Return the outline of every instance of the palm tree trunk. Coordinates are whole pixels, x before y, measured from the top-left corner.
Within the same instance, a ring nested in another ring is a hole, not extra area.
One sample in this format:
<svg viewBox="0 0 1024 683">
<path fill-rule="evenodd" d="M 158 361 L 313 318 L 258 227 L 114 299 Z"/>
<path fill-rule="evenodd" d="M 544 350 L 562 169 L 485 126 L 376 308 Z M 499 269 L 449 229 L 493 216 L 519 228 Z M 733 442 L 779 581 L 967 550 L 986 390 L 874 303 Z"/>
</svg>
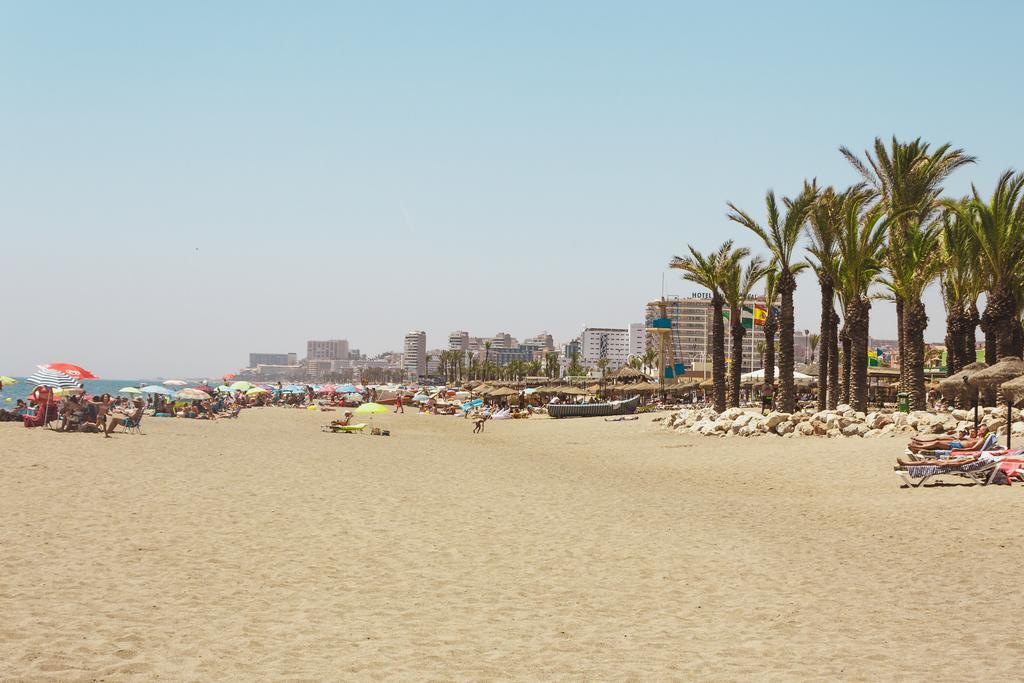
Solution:
<svg viewBox="0 0 1024 683">
<path fill-rule="evenodd" d="M 828 360 L 829 364 L 828 375 L 828 385 L 827 389 L 828 399 L 827 408 L 832 411 L 838 406 L 840 391 L 839 328 L 839 315 L 832 309 L 829 327 L 829 337 Z"/>
<path fill-rule="evenodd" d="M 773 386 L 776 379 L 774 370 L 776 362 L 775 341 L 778 323 L 774 315 L 769 307 L 768 317 L 763 327 L 765 348 L 763 365 L 765 374 L 765 385 Z"/>
<path fill-rule="evenodd" d="M 746 330 L 739 321 L 741 313 L 739 307 L 733 307 L 730 312 L 731 326 L 731 354 L 732 360 L 730 368 L 730 381 L 729 406 L 738 408 L 740 404 L 741 375 L 743 368 L 743 341 Z"/>
<path fill-rule="evenodd" d="M 1012 321 L 1012 327 L 1013 351 L 1011 355 L 1019 357 L 1024 356 L 1024 328 L 1022 328 L 1020 318 L 1015 315 Z"/>
<path fill-rule="evenodd" d="M 1006 356 L 1016 355 L 1016 335 L 1013 327 L 1019 327 L 1019 323 L 1016 318 L 1017 309 L 1015 297 L 1007 287 L 1001 287 L 989 293 L 989 299 L 983 318 L 988 317 L 990 327 L 994 330 L 996 338 L 996 359 L 1000 359 Z"/>
<path fill-rule="evenodd" d="M 964 341 L 965 313 L 963 306 L 958 302 L 947 299 L 945 303 L 947 312 L 946 321 L 946 331 L 945 340 L 947 356 L 947 376 L 958 372 L 962 367 L 963 352 L 962 347 Z"/>
<path fill-rule="evenodd" d="M 848 320 L 850 343 L 850 388 L 849 392 L 851 404 L 856 411 L 867 412 L 867 362 L 869 318 L 870 301 L 865 297 L 855 297 L 848 306 Z"/>
<path fill-rule="evenodd" d="M 822 273 L 819 277 L 821 292 L 821 311 L 819 337 L 819 346 L 822 350 L 818 355 L 818 401 L 817 406 L 819 411 L 827 409 L 828 405 L 827 397 L 829 384 L 829 373 L 830 353 L 833 342 L 831 335 L 832 319 L 834 312 L 834 288 L 830 278 Z"/>
<path fill-rule="evenodd" d="M 712 334 L 712 365 L 713 399 L 715 412 L 723 413 L 726 409 L 725 357 L 724 322 L 722 316 L 724 302 L 719 294 L 715 293 L 712 300 L 713 309 Z"/>
<path fill-rule="evenodd" d="M 980 317 L 976 301 L 970 304 L 965 311 L 968 321 L 968 325 L 964 332 L 964 337 L 962 341 L 962 347 L 961 368 L 976 361 L 976 329 L 980 322 Z"/>
<path fill-rule="evenodd" d="M 904 302 L 904 342 L 906 353 L 906 362 L 901 364 L 905 369 L 910 397 L 910 410 L 923 410 L 927 408 L 924 365 L 924 333 L 928 320 L 923 302 L 918 300 Z"/>
<path fill-rule="evenodd" d="M 904 331 L 904 302 L 901 296 L 895 296 L 895 303 L 897 320 L 898 344 L 898 351 L 900 362 L 899 387 L 899 391 L 907 391 L 906 367 L 905 352 L 906 353 Z"/>
<path fill-rule="evenodd" d="M 781 298 L 780 342 L 779 357 L 780 404 L 782 412 L 793 413 L 795 409 L 795 391 L 793 375 L 794 369 L 794 306 L 793 299 L 796 283 L 794 276 L 788 269 L 783 269 L 780 273 L 778 286 Z"/>
<path fill-rule="evenodd" d="M 992 309 L 991 292 L 989 295 L 985 309 L 980 318 L 979 324 L 985 337 L 985 363 L 990 366 L 996 362 L 997 356 L 997 348 L 998 336 L 996 326 L 996 321 Z"/>
<path fill-rule="evenodd" d="M 843 323 L 843 326 L 839 334 L 842 347 L 842 369 L 840 402 L 849 406 L 851 394 L 851 335 L 850 322 L 847 316 Z"/>
</svg>

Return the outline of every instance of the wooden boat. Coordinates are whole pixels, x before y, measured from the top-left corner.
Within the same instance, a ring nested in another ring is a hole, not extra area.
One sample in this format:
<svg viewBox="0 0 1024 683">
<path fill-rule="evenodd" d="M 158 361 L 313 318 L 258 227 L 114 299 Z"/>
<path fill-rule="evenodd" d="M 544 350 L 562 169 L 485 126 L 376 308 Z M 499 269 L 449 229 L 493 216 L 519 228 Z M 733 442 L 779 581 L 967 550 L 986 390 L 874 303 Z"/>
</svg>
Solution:
<svg viewBox="0 0 1024 683">
<path fill-rule="evenodd" d="M 640 400 L 639 394 L 629 399 L 599 403 L 563 404 L 547 404 L 548 415 L 555 418 L 568 417 L 606 416 L 633 414 L 637 408 Z"/>
</svg>

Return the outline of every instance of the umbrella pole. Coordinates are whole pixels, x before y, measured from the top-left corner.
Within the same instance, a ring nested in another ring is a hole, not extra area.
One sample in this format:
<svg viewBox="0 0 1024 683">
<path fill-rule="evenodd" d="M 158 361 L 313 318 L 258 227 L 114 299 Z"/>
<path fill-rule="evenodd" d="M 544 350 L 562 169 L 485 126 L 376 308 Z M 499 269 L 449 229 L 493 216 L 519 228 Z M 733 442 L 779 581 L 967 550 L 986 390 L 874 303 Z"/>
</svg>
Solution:
<svg viewBox="0 0 1024 683">
<path fill-rule="evenodd" d="M 1012 401 L 1008 400 L 1007 403 L 1007 449 L 1010 449 L 1012 428 Z"/>
</svg>

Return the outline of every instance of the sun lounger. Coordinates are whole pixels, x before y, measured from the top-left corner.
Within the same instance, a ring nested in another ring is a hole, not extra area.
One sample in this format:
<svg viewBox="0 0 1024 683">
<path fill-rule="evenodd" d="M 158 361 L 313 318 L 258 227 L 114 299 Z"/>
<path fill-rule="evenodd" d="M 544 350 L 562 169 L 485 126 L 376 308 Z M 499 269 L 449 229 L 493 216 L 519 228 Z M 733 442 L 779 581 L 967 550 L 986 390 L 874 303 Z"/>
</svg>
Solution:
<svg viewBox="0 0 1024 683">
<path fill-rule="evenodd" d="M 365 423 L 359 423 L 357 424 L 344 426 L 342 425 L 326 425 L 321 431 L 327 431 L 335 433 L 353 433 L 362 432 L 368 425 Z"/>
<path fill-rule="evenodd" d="M 985 485 L 993 481 L 993 474 L 998 468 L 1004 456 L 984 452 L 978 460 L 964 464 L 958 463 L 958 458 L 951 458 L 949 465 L 910 465 L 897 470 L 897 475 L 911 488 L 919 488 L 935 476 L 949 475 L 966 478 L 977 484 Z"/>
</svg>

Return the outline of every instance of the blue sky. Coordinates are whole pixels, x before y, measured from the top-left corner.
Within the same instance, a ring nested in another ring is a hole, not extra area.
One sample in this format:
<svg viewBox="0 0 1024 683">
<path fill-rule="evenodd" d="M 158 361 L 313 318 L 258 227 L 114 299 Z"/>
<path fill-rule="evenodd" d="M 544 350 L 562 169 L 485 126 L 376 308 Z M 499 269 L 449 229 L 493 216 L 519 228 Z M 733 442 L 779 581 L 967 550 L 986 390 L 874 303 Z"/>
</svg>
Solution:
<svg viewBox="0 0 1024 683">
<path fill-rule="evenodd" d="M 563 340 L 587 325 L 621 325 L 641 319 L 644 302 L 659 295 L 667 261 L 690 244 L 709 250 L 729 236 L 755 247 L 751 237 L 725 219 L 727 199 L 760 217 L 765 189 L 794 194 L 806 177 L 841 186 L 856 179 L 836 148 L 866 149 L 876 135 L 955 143 L 980 159 L 948 184 L 950 194 L 962 194 L 975 181 L 986 194 L 1001 170 L 1024 165 L 1017 48 L 1021 6 L 1004 2 L 718 3 L 510 3 L 8 2 L 0 4 L 0 209 L 7 299 L 0 336 L 0 372 L 23 372 L 44 361 L 74 361 L 107 376 L 218 374 L 242 366 L 249 351 L 304 351 L 305 339 L 344 337 L 365 351 L 396 349 L 408 329 L 426 329 L 430 346 L 442 346 L 449 329 L 528 336 L 545 328 Z M 797 325 L 815 329 L 818 315 L 815 283 L 804 275 L 797 292 Z M 880 302 L 872 309 L 872 333 L 894 336 L 893 308 Z M 932 294 L 928 338 L 942 339 L 943 311 Z M 670 294 L 692 291 L 671 272 L 665 277 Z"/>
</svg>

